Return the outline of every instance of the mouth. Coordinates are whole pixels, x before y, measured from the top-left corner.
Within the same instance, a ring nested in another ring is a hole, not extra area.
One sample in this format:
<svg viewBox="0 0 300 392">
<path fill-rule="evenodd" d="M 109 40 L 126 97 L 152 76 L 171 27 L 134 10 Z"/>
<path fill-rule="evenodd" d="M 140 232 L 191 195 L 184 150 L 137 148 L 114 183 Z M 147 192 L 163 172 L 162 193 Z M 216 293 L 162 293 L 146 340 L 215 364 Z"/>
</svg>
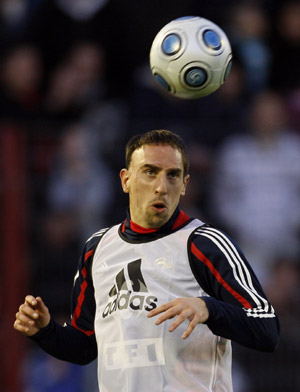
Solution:
<svg viewBox="0 0 300 392">
<path fill-rule="evenodd" d="M 164 202 L 160 201 L 156 201 L 151 204 L 151 208 L 155 210 L 156 212 L 160 212 L 160 213 L 165 211 L 167 208 L 166 204 Z"/>
</svg>

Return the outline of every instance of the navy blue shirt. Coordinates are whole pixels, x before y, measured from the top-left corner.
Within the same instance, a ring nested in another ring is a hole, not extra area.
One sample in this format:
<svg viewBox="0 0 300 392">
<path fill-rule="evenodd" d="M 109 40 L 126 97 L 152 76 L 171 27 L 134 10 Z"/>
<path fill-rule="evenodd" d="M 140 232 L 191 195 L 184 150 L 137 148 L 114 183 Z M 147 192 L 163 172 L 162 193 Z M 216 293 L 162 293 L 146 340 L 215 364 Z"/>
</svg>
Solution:
<svg viewBox="0 0 300 392">
<path fill-rule="evenodd" d="M 209 296 L 202 297 L 208 307 L 209 317 L 206 324 L 214 334 L 234 341 L 244 346 L 262 351 L 274 351 L 279 341 L 279 321 L 256 276 L 242 252 L 227 234 L 209 225 L 204 224 L 194 231 L 189 240 L 188 247 L 190 265 L 194 275 L 200 286 Z M 47 327 L 31 337 L 48 353 L 60 359 L 79 364 L 86 364 L 97 358 L 97 347 L 94 328 L 94 322 L 96 309 L 91 269 L 94 252 L 106 229 L 102 229 L 88 240 L 85 246 L 79 263 L 78 274 L 74 287 L 72 297 L 72 316 L 71 323 L 61 326 L 52 319 Z M 182 210 L 176 209 L 169 221 L 159 229 L 145 229 L 131 221 L 129 211 L 126 218 L 119 228 L 119 235 L 128 241 L 135 243 L 148 242 L 165 236 L 179 229 L 192 220 Z"/>
</svg>

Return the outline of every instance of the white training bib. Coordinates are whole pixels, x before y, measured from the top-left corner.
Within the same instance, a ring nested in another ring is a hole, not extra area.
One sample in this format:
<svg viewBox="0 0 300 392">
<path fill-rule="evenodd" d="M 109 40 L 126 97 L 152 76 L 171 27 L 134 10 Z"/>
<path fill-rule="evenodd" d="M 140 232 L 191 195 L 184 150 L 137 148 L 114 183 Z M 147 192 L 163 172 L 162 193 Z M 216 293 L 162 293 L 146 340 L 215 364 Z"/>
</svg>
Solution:
<svg viewBox="0 0 300 392">
<path fill-rule="evenodd" d="M 118 232 L 119 226 L 115 226 L 105 233 L 96 250 L 93 262 L 92 273 L 95 292 L 96 307 L 95 330 L 98 348 L 98 369 L 99 387 L 101 392 L 222 392 L 231 392 L 231 341 L 213 335 L 206 325 L 199 323 L 188 339 L 183 340 L 181 336 L 189 324 L 187 320 L 172 333 L 167 330 L 174 320 L 168 320 L 159 326 L 155 326 L 155 318 L 147 319 L 148 312 L 158 306 L 179 297 L 194 297 L 207 296 L 195 278 L 190 267 L 188 255 L 188 240 L 193 231 L 204 223 L 198 220 L 193 220 L 184 227 L 166 236 L 148 242 L 138 243 L 130 243 L 121 238 Z"/>
</svg>

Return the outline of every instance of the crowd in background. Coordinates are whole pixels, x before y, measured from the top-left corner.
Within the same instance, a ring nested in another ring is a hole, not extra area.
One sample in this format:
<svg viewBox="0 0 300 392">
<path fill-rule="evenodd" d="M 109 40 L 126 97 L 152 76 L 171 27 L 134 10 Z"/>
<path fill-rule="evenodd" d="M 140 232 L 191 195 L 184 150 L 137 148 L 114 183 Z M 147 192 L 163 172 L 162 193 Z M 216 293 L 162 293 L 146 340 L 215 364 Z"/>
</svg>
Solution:
<svg viewBox="0 0 300 392">
<path fill-rule="evenodd" d="M 300 122 L 300 2 L 287 0 L 227 1 L 215 0 L 205 1 L 187 0 L 183 2 L 165 1 L 79 0 L 2 0 L 0 7 L 0 131 L 13 126 L 23 133 L 26 142 L 27 172 L 30 192 L 28 201 L 29 217 L 30 289 L 33 294 L 42 296 L 57 319 L 65 320 L 69 313 L 73 278 L 84 241 L 96 230 L 122 221 L 126 213 L 127 197 L 122 194 L 118 174 L 124 163 L 124 146 L 130 135 L 164 127 L 182 135 L 187 143 L 191 160 L 191 180 L 187 194 L 182 201 L 182 207 L 188 214 L 225 229 L 241 246 L 263 285 L 280 318 L 282 335 L 278 350 L 273 354 L 260 354 L 234 345 L 234 378 L 235 392 L 294 392 L 299 388 L 300 344 Z M 182 100 L 166 94 L 157 85 L 151 73 L 148 60 L 152 40 L 161 27 L 172 19 L 186 15 L 198 15 L 214 21 L 224 29 L 231 41 L 233 52 L 233 66 L 227 82 L 214 94 L 198 100 Z M 24 362 L 24 392 L 96 392 L 94 364 L 84 369 L 59 362 L 46 356 L 33 346 Z M 29 371 L 34 366 L 34 374 Z"/>
</svg>

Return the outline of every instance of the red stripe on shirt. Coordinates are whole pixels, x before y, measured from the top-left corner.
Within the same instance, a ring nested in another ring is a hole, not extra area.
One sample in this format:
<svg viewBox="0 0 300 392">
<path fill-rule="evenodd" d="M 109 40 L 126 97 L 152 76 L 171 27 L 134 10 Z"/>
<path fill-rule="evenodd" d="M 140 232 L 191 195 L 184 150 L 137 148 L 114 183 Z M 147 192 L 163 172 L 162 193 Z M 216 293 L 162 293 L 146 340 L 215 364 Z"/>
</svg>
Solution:
<svg viewBox="0 0 300 392">
<path fill-rule="evenodd" d="M 95 333 L 94 329 L 93 331 L 89 331 L 85 330 L 82 329 L 77 326 L 74 327 L 78 330 L 79 330 L 85 334 L 85 335 L 90 336 L 94 334 Z"/>
<path fill-rule="evenodd" d="M 75 310 L 73 314 L 71 325 L 77 328 L 77 319 L 79 318 L 81 311 L 82 306 L 85 296 L 85 292 L 88 285 L 87 284 L 86 280 L 84 280 L 81 285 L 81 288 L 80 293 L 78 297 L 77 304 Z"/>
<path fill-rule="evenodd" d="M 172 227 L 172 230 L 175 230 L 181 226 L 185 223 L 190 219 L 181 209 L 179 213 L 179 214 L 174 223 Z"/>
<path fill-rule="evenodd" d="M 72 326 L 83 332 L 88 336 L 90 336 L 95 333 L 93 332 L 95 331 L 89 331 L 83 330 L 77 326 L 77 321 L 81 313 L 82 305 L 84 301 L 85 297 L 85 292 L 88 285 L 86 281 L 87 280 L 84 280 L 81 285 L 80 294 L 79 294 L 76 307 L 74 311 L 71 323 Z M 86 262 L 91 255 L 93 254 L 93 250 L 91 250 L 85 254 L 84 262 Z M 86 278 L 87 274 L 86 268 L 84 267 L 81 272 L 84 279 Z"/>
<path fill-rule="evenodd" d="M 242 296 L 231 287 L 228 284 L 222 277 L 217 269 L 216 269 L 208 258 L 192 243 L 191 246 L 191 250 L 194 255 L 209 268 L 211 272 L 220 284 L 247 309 L 251 309 L 252 305 Z"/>
<path fill-rule="evenodd" d="M 123 234 L 125 230 L 125 226 L 127 221 L 127 220 L 126 218 L 122 225 L 121 230 L 121 231 Z"/>
<path fill-rule="evenodd" d="M 92 255 L 93 251 L 93 249 L 89 251 L 85 254 L 84 262 L 86 262 L 91 255 Z"/>
</svg>

